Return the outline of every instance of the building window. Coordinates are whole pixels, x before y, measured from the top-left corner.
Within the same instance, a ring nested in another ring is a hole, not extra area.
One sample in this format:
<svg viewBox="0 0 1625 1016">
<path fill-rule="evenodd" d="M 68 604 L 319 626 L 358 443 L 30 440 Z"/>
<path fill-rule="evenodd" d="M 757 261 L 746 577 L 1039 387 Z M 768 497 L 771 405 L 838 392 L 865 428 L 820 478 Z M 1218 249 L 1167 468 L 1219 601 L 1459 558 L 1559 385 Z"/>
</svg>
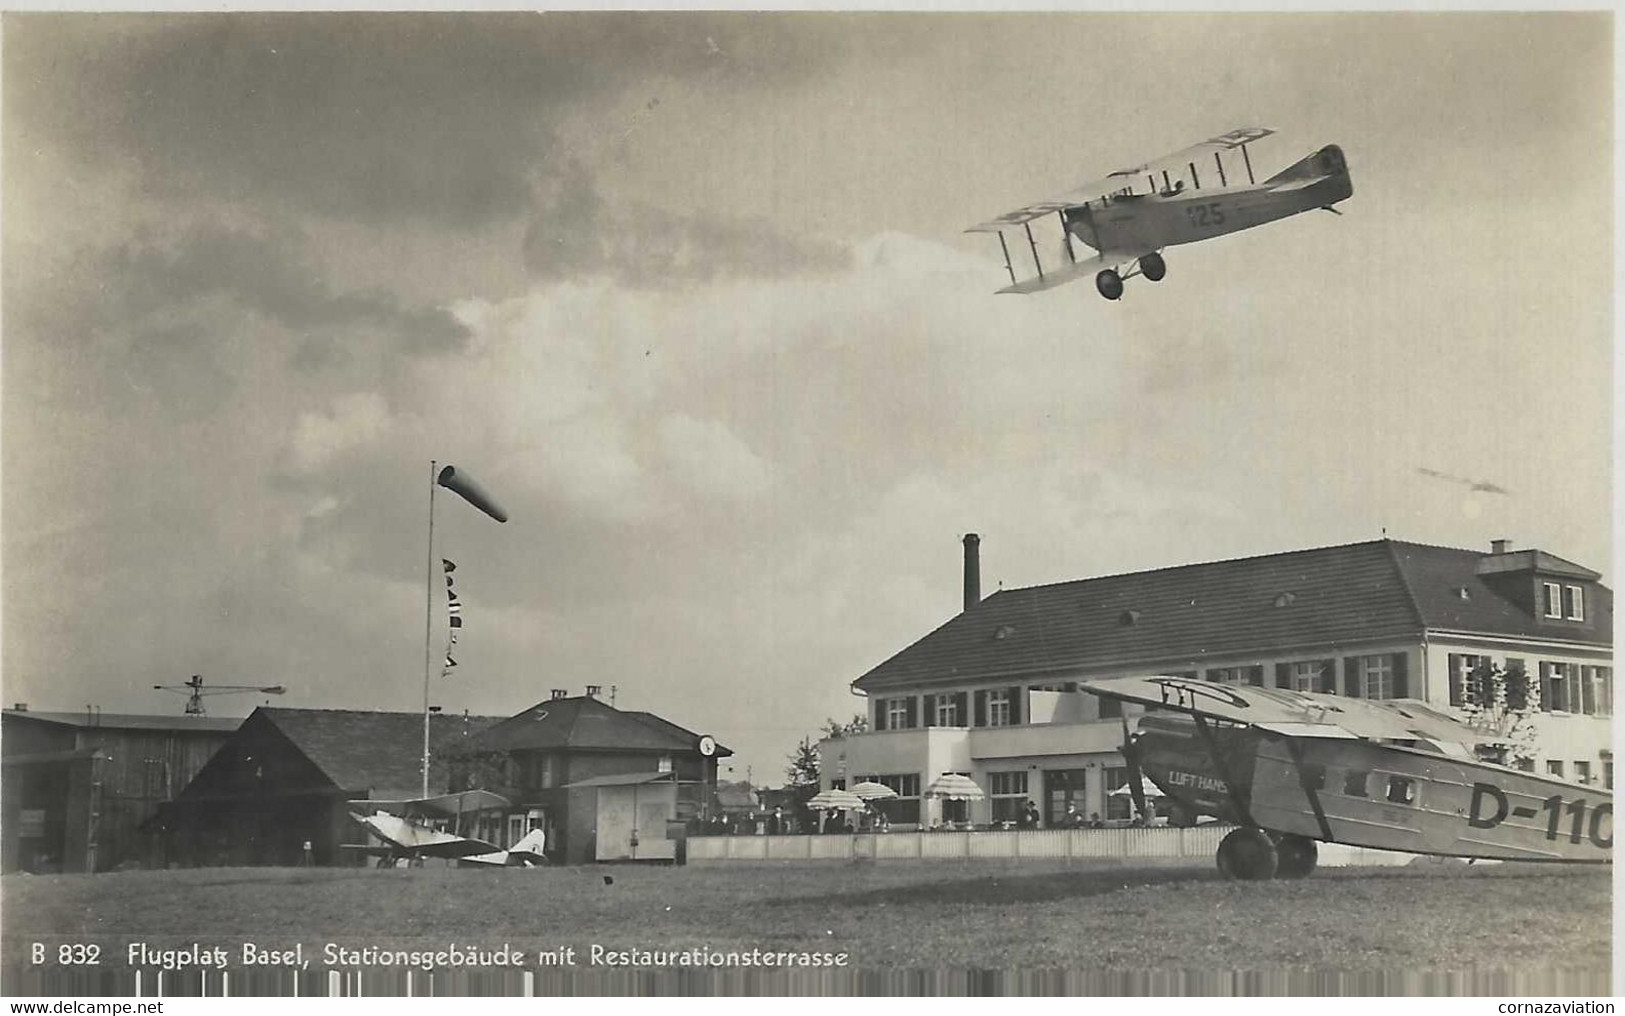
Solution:
<svg viewBox="0 0 1625 1016">
<path fill-rule="evenodd" d="M 902 729 L 906 727 L 908 718 L 907 699 L 895 698 L 887 701 L 887 724 L 889 729 Z"/>
<path fill-rule="evenodd" d="M 539 786 L 543 789 L 552 788 L 555 784 L 554 758 L 550 755 L 543 755 L 540 760 Z"/>
<path fill-rule="evenodd" d="M 1584 604 L 1583 587 L 1570 585 L 1564 587 L 1564 612 L 1567 619 L 1577 621 L 1584 621 Z"/>
<path fill-rule="evenodd" d="M 1291 665 L 1291 690 L 1299 692 L 1331 692 L 1330 678 L 1324 661 L 1299 661 Z"/>
<path fill-rule="evenodd" d="M 1516 762 L 1516 768 L 1525 772 L 1533 772 L 1535 768 L 1534 760 L 1527 758 L 1519 758 Z"/>
<path fill-rule="evenodd" d="M 1579 667 L 1580 703 L 1580 710 L 1587 715 L 1612 716 L 1611 691 L 1611 667 L 1589 666 Z"/>
<path fill-rule="evenodd" d="M 1408 778 L 1399 776 L 1389 776 L 1387 787 L 1387 802 L 1409 805 L 1415 803 L 1416 789 L 1414 781 Z"/>
<path fill-rule="evenodd" d="M 1261 686 L 1263 682 L 1263 668 L 1259 665 L 1209 669 L 1205 672 L 1207 680 L 1232 685 L 1240 685 Z"/>
<path fill-rule="evenodd" d="M 1549 775 L 1560 779 L 1564 777 L 1564 763 L 1560 760 L 1549 760 L 1547 763 L 1547 770 Z"/>
<path fill-rule="evenodd" d="M 1604 787 L 1609 790 L 1613 790 L 1613 764 L 1610 760 L 1603 763 L 1603 769 Z"/>
<path fill-rule="evenodd" d="M 871 803 L 871 807 L 877 809 L 887 817 L 888 821 L 894 823 L 917 824 L 920 818 L 920 777 L 918 773 L 901 774 L 875 774 L 858 777 L 856 782 L 876 782 L 888 787 L 897 793 L 897 797 Z"/>
<path fill-rule="evenodd" d="M 1024 770 L 989 773 L 990 795 L 992 802 L 991 821 L 1016 821 L 1024 810 L 1028 794 L 1028 773 Z"/>
<path fill-rule="evenodd" d="M 673 760 L 671 756 L 660 756 L 657 765 L 657 772 L 662 773 L 668 773 L 672 772 L 673 764 Z"/>
<path fill-rule="evenodd" d="M 1104 768 L 1106 818 L 1110 820 L 1126 820 L 1132 817 L 1131 795 L 1127 794 L 1118 794 L 1114 796 L 1112 792 L 1127 786 L 1129 779 L 1127 767 L 1109 767 Z"/>
<path fill-rule="evenodd" d="M 1353 770 L 1346 774 L 1344 782 L 1343 791 L 1346 796 L 1359 797 L 1368 797 L 1367 784 L 1369 774 L 1365 771 Z"/>
<path fill-rule="evenodd" d="M 1544 582 L 1544 615 L 1548 618 L 1562 618 L 1562 589 L 1560 583 Z"/>
<path fill-rule="evenodd" d="M 1394 677 L 1392 657 L 1385 654 L 1360 657 L 1361 696 L 1368 699 L 1389 699 L 1394 697 Z"/>
<path fill-rule="evenodd" d="M 941 727 L 964 726 L 960 712 L 957 694 L 939 694 L 934 697 L 935 725 Z"/>
<path fill-rule="evenodd" d="M 1480 665 L 1481 657 L 1473 654 L 1448 654 L 1449 705 L 1459 707 L 1467 705 L 1467 690 L 1471 684 L 1474 673 Z"/>
<path fill-rule="evenodd" d="M 1575 776 L 1575 782 L 1585 785 L 1589 785 L 1592 781 L 1591 764 L 1588 760 L 1578 760 L 1574 762 Z"/>
<path fill-rule="evenodd" d="M 988 692 L 986 700 L 987 718 L 987 725 L 991 727 L 1006 726 L 1011 725 L 1011 701 L 1009 689 L 996 689 Z"/>
<path fill-rule="evenodd" d="M 1541 708 L 1549 712 L 1579 713 L 1584 708 L 1577 665 L 1544 661 L 1540 663 L 1541 679 Z"/>
</svg>

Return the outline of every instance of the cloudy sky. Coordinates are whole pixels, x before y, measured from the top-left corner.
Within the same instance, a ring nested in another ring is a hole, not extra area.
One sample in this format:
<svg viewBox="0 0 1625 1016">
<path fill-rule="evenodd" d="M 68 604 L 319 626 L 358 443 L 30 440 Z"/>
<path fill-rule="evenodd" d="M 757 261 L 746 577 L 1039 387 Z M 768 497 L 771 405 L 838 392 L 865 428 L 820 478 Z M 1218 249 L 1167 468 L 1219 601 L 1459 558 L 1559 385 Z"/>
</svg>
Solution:
<svg viewBox="0 0 1625 1016">
<path fill-rule="evenodd" d="M 3 673 L 6 699 L 39 708 L 180 711 L 153 683 L 286 684 L 283 705 L 416 710 L 422 698 L 429 461 L 450 462 L 482 480 L 513 516 L 500 526 L 448 494 L 437 498 L 436 553 L 454 559 L 467 622 L 454 677 L 435 680 L 433 700 L 450 710 L 509 715 L 560 687 L 617 686 L 618 702 L 716 735 L 769 783 L 798 737 L 859 707 L 847 684 L 960 609 L 960 534 L 981 532 L 984 590 L 1380 537 L 1476 548 L 1502 536 L 1610 571 L 1612 24 L 1608 14 L 1124 15 L 488 15 L 13 16 L 4 19 Z M 1169 278 L 1108 305 L 1087 282 L 1033 298 L 994 296 L 1004 277 L 995 241 L 964 226 L 1239 125 L 1278 129 L 1251 154 L 1269 172 L 1331 141 L 1346 149 L 1356 194 L 1340 208 L 1168 253 Z M 216 714 L 243 714 L 259 699 L 213 699 Z"/>
</svg>

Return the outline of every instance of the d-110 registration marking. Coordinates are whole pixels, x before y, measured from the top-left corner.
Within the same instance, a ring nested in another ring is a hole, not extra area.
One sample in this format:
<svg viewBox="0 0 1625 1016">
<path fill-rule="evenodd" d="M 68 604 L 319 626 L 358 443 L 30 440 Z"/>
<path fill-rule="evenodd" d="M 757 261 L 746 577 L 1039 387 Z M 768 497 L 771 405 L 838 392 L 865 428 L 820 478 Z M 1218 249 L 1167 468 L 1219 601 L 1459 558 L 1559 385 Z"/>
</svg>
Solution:
<svg viewBox="0 0 1625 1016">
<path fill-rule="evenodd" d="M 1468 820 L 1470 826 L 1481 829 L 1495 828 L 1509 816 L 1520 818 L 1534 818 L 1543 811 L 1547 813 L 1546 839 L 1552 841 L 1559 839 L 1562 813 L 1566 812 L 1571 818 L 1568 831 L 1568 842 L 1577 844 L 1581 842 L 1583 833 L 1595 845 L 1606 849 L 1612 846 L 1611 820 L 1613 809 L 1612 802 L 1606 802 L 1590 809 L 1590 820 L 1586 821 L 1588 802 L 1584 797 L 1568 801 L 1560 794 L 1551 795 L 1543 800 L 1539 809 L 1523 806 L 1511 807 L 1505 793 L 1493 784 L 1478 782 L 1474 784 Z M 1487 799 L 1494 801 L 1494 813 L 1486 817 L 1481 812 Z M 1603 835 L 1602 824 L 1606 817 L 1609 825 L 1607 836 Z"/>
</svg>

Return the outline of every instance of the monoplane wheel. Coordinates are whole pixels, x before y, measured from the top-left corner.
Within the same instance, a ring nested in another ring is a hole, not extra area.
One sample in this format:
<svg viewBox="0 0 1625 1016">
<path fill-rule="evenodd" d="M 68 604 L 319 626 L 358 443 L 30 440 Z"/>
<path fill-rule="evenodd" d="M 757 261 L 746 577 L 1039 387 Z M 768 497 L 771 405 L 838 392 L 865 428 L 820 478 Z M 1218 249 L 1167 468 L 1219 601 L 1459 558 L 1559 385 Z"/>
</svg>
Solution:
<svg viewBox="0 0 1625 1016">
<path fill-rule="evenodd" d="M 1115 270 L 1107 269 L 1098 273 L 1096 278 L 1097 288 L 1101 296 L 1109 300 L 1116 300 L 1121 297 L 1123 290 L 1123 280 Z"/>
<path fill-rule="evenodd" d="M 1301 836 L 1290 834 L 1284 834 L 1277 838 L 1275 845 L 1277 856 L 1276 877 L 1286 879 L 1298 879 L 1307 877 L 1315 869 L 1318 857 L 1318 848 L 1315 841 Z"/>
<path fill-rule="evenodd" d="M 1153 252 L 1143 256 L 1139 260 L 1140 271 L 1148 281 L 1155 282 L 1161 281 L 1166 276 L 1166 265 L 1162 256 L 1158 253 Z"/>
<path fill-rule="evenodd" d="M 1268 880 L 1276 874 L 1278 857 L 1274 842 L 1260 829 L 1243 827 L 1233 830 L 1221 841 L 1217 853 L 1218 868 L 1226 877 L 1244 880 Z"/>
</svg>

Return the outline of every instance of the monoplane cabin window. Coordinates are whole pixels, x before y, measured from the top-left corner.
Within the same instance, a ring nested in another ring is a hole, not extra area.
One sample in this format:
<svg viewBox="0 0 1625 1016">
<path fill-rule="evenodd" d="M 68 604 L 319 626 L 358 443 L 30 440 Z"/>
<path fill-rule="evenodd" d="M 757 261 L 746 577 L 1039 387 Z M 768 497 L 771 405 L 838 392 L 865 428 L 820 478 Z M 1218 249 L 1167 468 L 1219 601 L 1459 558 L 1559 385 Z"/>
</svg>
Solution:
<svg viewBox="0 0 1625 1016">
<path fill-rule="evenodd" d="M 1351 770 L 1346 773 L 1343 786 L 1343 791 L 1346 796 L 1359 797 L 1368 797 L 1367 785 L 1369 773 L 1363 770 Z"/>
<path fill-rule="evenodd" d="M 1326 771 L 1324 766 L 1318 763 L 1306 763 L 1301 766 L 1300 777 L 1300 782 L 1307 790 L 1316 791 L 1324 789 L 1326 784 Z"/>
<path fill-rule="evenodd" d="M 1416 795 L 1416 785 L 1414 780 L 1401 776 L 1389 776 L 1387 783 L 1387 802 L 1408 805 L 1415 803 Z"/>
</svg>

